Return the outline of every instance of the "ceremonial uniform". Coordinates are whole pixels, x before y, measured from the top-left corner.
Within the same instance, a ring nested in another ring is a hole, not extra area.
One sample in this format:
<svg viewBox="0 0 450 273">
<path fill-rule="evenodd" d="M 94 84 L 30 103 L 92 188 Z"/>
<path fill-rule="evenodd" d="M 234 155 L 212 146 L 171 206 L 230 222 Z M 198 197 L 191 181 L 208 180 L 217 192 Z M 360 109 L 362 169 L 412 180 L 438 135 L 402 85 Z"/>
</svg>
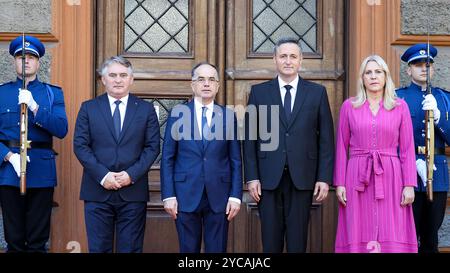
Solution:
<svg viewBox="0 0 450 273">
<path fill-rule="evenodd" d="M 450 93 L 440 88 L 432 87 L 432 94 L 435 99 L 440 116 L 435 122 L 434 130 L 435 152 L 434 162 L 436 169 L 433 173 L 433 202 L 427 201 L 426 190 L 426 185 L 418 174 L 418 180 L 415 199 L 413 206 L 416 229 L 419 242 L 419 252 L 438 252 L 438 231 L 442 223 L 445 213 L 447 197 L 447 193 L 449 189 L 449 180 L 447 158 L 445 155 L 445 146 L 450 144 L 450 122 L 449 118 L 450 104 Z M 423 151 L 426 144 L 425 111 L 423 108 L 423 102 L 427 94 L 423 87 L 413 82 L 409 86 L 401 88 L 397 90 L 397 95 L 406 101 L 409 107 L 413 124 L 414 138 L 416 153 L 416 160 L 420 160 L 426 161 L 426 156 Z M 415 62 L 425 62 L 427 58 L 427 44 L 418 44 L 409 48 L 402 56 L 402 60 L 406 62 L 411 66 Z M 430 45 L 430 62 L 437 55 L 437 51 L 434 47 Z"/>
<path fill-rule="evenodd" d="M 52 137 L 64 138 L 67 133 L 68 126 L 62 89 L 56 86 L 43 83 L 36 78 L 28 83 L 27 89 L 38 106 L 36 114 L 28 109 L 28 139 L 31 143 L 27 154 L 30 160 L 27 164 L 26 181 L 26 196 L 21 196 L 19 190 L 19 178 L 17 172 L 7 158 L 8 153 L 20 154 L 20 104 L 18 104 L 19 89 L 22 88 L 22 78 L 15 81 L 0 85 L 0 94 L 2 98 L 0 102 L 0 158 L 2 159 L 0 167 L 0 195 L 5 232 L 5 239 L 8 244 L 8 251 L 33 251 L 44 252 L 46 243 L 49 237 L 51 212 L 53 200 L 53 190 L 57 183 L 55 160 L 56 153 L 52 149 Z M 44 46 L 38 39 L 26 35 L 26 53 L 34 55 L 39 58 L 43 56 L 45 52 Z M 22 37 L 18 37 L 10 44 L 10 52 L 14 57 L 22 52 Z"/>
<path fill-rule="evenodd" d="M 39 109 L 35 117 L 30 111 L 28 114 L 28 140 L 31 140 L 31 149 L 27 150 L 30 161 L 27 165 L 27 172 L 26 176 L 27 188 L 35 188 L 52 187 L 56 186 L 55 152 L 52 149 L 52 136 L 63 138 L 67 133 L 68 127 L 62 90 L 61 88 L 51 85 L 45 84 L 36 79 L 28 84 L 27 89 L 32 93 L 34 98 L 39 105 Z M 0 94 L 2 97 L 0 104 L 0 158 L 4 158 L 9 151 L 11 151 L 19 153 L 20 126 L 20 105 L 17 104 L 17 99 L 22 83 L 21 78 L 0 86 Z M 5 185 L 19 187 L 19 179 L 11 164 L 7 162 L 2 162 L 0 169 L 0 185 Z"/>
<path fill-rule="evenodd" d="M 432 87 L 432 93 L 436 100 L 439 108 L 442 114 L 438 124 L 435 125 L 435 152 L 434 163 L 436 166 L 433 176 L 433 192 L 447 192 L 449 188 L 449 183 L 447 159 L 445 155 L 445 145 L 450 143 L 450 123 L 449 119 L 450 101 L 450 94 L 448 91 L 438 88 Z M 419 158 L 425 160 L 425 156 L 419 147 L 424 147 L 426 138 L 425 121 L 425 112 L 422 108 L 422 102 L 426 94 L 421 89 L 421 87 L 414 83 L 412 83 L 407 87 L 400 88 L 396 91 L 398 96 L 406 101 L 409 107 L 412 119 L 414 131 L 414 140 L 416 148 L 416 159 Z M 426 188 L 418 176 L 418 187 L 415 189 L 420 192 L 426 192 Z"/>
</svg>

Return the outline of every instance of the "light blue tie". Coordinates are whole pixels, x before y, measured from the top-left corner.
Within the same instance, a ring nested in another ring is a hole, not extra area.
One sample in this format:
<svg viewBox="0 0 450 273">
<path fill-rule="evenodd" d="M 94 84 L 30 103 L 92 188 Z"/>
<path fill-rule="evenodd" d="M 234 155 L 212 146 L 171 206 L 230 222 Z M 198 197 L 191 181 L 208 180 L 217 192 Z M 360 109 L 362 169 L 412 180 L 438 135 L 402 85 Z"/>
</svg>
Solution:
<svg viewBox="0 0 450 273">
<path fill-rule="evenodd" d="M 207 109 L 207 107 L 202 107 L 202 139 L 203 147 L 205 150 L 207 143 L 207 138 L 206 140 L 205 136 L 209 131 L 209 127 L 207 121 L 206 113 Z"/>
<path fill-rule="evenodd" d="M 120 100 L 116 100 L 114 103 L 116 104 L 116 106 L 115 110 L 113 114 L 113 120 L 116 137 L 118 140 L 120 135 L 121 129 L 121 118 L 119 108 L 119 106 L 121 102 Z"/>
</svg>

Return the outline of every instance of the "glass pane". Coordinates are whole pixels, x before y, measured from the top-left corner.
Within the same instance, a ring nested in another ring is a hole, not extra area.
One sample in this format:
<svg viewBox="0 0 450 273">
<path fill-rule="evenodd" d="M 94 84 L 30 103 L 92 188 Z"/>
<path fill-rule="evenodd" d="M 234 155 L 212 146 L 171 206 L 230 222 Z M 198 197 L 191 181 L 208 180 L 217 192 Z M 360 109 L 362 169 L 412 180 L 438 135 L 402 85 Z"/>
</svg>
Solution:
<svg viewBox="0 0 450 273">
<path fill-rule="evenodd" d="M 189 0 L 125 0 L 124 5 L 125 14 L 124 27 L 124 46 L 125 52 L 136 53 L 189 53 Z"/>
<path fill-rule="evenodd" d="M 146 100 L 153 103 L 154 106 L 158 116 L 160 129 L 160 149 L 162 149 L 163 144 L 166 125 L 169 113 L 172 108 L 177 105 L 180 104 L 188 102 L 188 100 L 186 99 L 144 99 Z M 160 165 L 161 157 L 161 150 L 159 154 L 153 165 Z"/>
<path fill-rule="evenodd" d="M 253 36 L 252 51 L 256 53 L 271 53 L 275 44 L 280 38 L 284 37 L 297 38 L 302 46 L 303 52 L 317 52 L 317 0 L 252 0 L 253 19 Z"/>
</svg>

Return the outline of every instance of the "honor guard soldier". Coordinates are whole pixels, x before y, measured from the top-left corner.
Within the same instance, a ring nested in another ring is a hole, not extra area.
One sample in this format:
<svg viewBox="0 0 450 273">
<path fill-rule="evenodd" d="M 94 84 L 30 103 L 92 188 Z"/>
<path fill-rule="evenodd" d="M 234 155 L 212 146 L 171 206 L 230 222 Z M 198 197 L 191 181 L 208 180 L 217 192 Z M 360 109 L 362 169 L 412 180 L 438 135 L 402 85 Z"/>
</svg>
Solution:
<svg viewBox="0 0 450 273">
<path fill-rule="evenodd" d="M 416 153 L 416 162 L 418 177 L 418 186 L 416 189 L 416 196 L 413 205 L 414 216 L 419 246 L 419 252 L 438 252 L 438 231 L 442 223 L 445 214 L 449 181 L 447 159 L 445 155 L 445 146 L 450 144 L 450 132 L 449 109 L 450 105 L 449 92 L 437 87 L 431 87 L 431 94 L 427 94 L 427 74 L 430 82 L 434 71 L 433 63 L 437 53 L 437 49 L 431 45 L 424 43 L 413 45 L 406 50 L 400 59 L 408 64 L 407 73 L 411 77 L 411 82 L 409 86 L 397 90 L 398 97 L 403 98 L 408 104 L 412 118 L 414 133 L 414 138 Z M 425 148 L 426 143 L 425 112 L 432 109 L 434 116 L 434 141 L 435 145 L 434 154 L 434 169 L 432 183 L 433 195 L 433 201 L 427 200 L 427 174 Z M 427 73 L 427 60 L 429 60 L 429 73 Z"/>
<path fill-rule="evenodd" d="M 53 201 L 53 193 L 57 181 L 55 161 L 55 153 L 52 148 L 53 135 L 61 139 L 67 135 L 68 126 L 62 89 L 39 81 L 37 75 L 40 65 L 40 59 L 45 53 L 45 48 L 39 39 L 31 36 L 19 36 L 10 43 L 9 52 L 14 58 L 14 63 L 17 79 L 11 82 L 0 85 L 0 155 L 3 160 L 0 164 L 0 197 L 3 217 L 4 233 L 8 252 L 46 252 L 46 244 L 49 238 L 51 213 Z M 28 148 L 28 163 L 26 163 L 26 195 L 21 194 L 19 190 L 19 180 L 21 167 L 20 158 L 20 128 L 21 104 L 26 104 L 28 113 L 28 139 L 31 143 Z M 26 89 L 22 89 L 23 75 L 25 75 Z M 22 73 L 22 63 L 25 59 L 25 74 Z M 24 48 L 26 54 L 21 54 Z"/>
</svg>

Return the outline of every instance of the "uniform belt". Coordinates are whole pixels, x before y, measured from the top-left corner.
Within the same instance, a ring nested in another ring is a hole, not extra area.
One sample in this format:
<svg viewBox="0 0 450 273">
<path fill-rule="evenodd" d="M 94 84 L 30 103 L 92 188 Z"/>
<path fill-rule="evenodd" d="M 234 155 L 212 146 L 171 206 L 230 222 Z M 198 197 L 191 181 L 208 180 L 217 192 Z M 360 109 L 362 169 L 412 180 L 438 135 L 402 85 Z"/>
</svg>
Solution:
<svg viewBox="0 0 450 273">
<path fill-rule="evenodd" d="M 426 151 L 425 146 L 417 146 L 415 150 L 416 150 L 416 154 L 426 154 L 425 151 Z M 437 155 L 445 155 L 445 148 L 434 148 L 434 154 Z"/>
<path fill-rule="evenodd" d="M 31 141 L 30 146 L 31 150 L 32 148 L 45 149 L 52 149 L 52 142 L 47 142 Z M 12 140 L 0 140 L 0 142 L 10 148 L 20 148 L 20 142 Z"/>
</svg>

